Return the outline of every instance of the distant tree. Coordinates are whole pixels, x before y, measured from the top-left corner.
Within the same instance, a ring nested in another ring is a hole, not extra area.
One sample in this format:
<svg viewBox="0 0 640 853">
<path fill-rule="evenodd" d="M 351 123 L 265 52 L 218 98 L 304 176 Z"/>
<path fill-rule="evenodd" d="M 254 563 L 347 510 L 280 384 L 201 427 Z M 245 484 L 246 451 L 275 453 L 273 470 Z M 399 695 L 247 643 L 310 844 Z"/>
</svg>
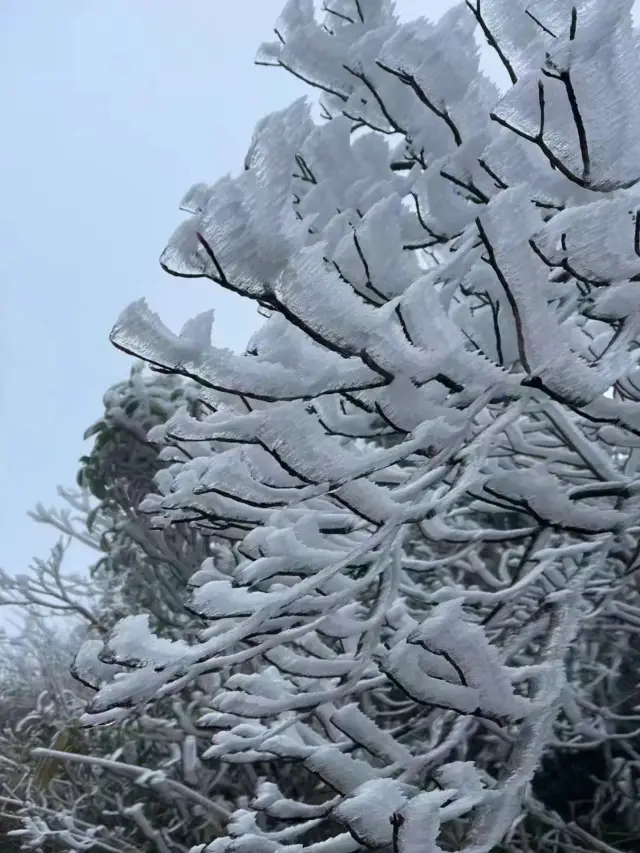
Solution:
<svg viewBox="0 0 640 853">
<path fill-rule="evenodd" d="M 197 532 L 185 525 L 159 530 L 154 529 L 149 518 L 138 510 L 139 504 L 152 488 L 154 477 L 170 458 L 189 459 L 177 442 L 165 441 L 162 460 L 158 457 L 159 446 L 147 438 L 152 427 L 162 424 L 183 405 L 195 417 L 200 409 L 194 384 L 173 376 L 150 375 L 139 362 L 132 370 L 129 379 L 110 387 L 104 396 L 104 415 L 85 432 L 85 439 L 93 439 L 91 451 L 82 458 L 77 480 L 81 493 L 62 491 L 61 495 L 79 514 L 75 528 L 68 510 L 45 510 L 41 505 L 33 516 L 38 520 L 56 526 L 63 534 L 83 541 L 102 552 L 102 557 L 92 566 L 92 573 L 117 583 L 123 605 L 129 612 L 143 609 L 150 614 L 154 626 L 160 631 L 185 630 L 184 590 L 189 577 L 209 554 L 209 545 Z"/>
</svg>

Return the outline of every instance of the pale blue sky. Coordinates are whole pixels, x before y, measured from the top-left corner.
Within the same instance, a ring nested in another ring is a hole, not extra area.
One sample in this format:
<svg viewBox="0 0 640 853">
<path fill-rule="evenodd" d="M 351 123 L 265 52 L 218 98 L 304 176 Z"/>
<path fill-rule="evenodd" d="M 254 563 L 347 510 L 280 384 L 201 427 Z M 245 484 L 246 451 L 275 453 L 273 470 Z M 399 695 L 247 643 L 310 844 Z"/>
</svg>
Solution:
<svg viewBox="0 0 640 853">
<path fill-rule="evenodd" d="M 12 572 L 23 571 L 34 555 L 45 556 L 56 535 L 27 518 L 26 512 L 38 502 L 56 503 L 56 484 L 73 485 L 84 429 L 101 414 L 101 396 L 110 384 L 126 376 L 132 362 L 109 345 L 107 335 L 122 307 L 143 294 L 172 328 L 212 304 L 217 311 L 216 343 L 242 349 L 256 322 L 252 308 L 204 282 L 172 279 L 161 272 L 157 257 L 181 216 L 176 207 L 184 191 L 195 181 L 209 181 L 241 167 L 254 124 L 263 114 L 282 107 L 306 90 L 285 73 L 252 65 L 257 45 L 270 35 L 283 0 L 4 0 L 0 4 L 0 98 L 3 130 L 0 139 L 0 420 L 0 564 Z M 398 7 L 407 15 L 427 14 L 434 18 L 451 5 L 450 0 L 400 0 Z"/>
<path fill-rule="evenodd" d="M 107 342 L 109 329 L 125 304 L 143 294 L 172 326 L 213 303 L 218 310 L 218 339 L 223 345 L 241 347 L 254 326 L 253 310 L 201 282 L 175 280 L 161 273 L 157 256 L 181 217 L 176 205 L 189 185 L 198 180 L 211 180 L 240 167 L 256 121 L 263 113 L 282 107 L 303 91 L 290 76 L 252 65 L 256 46 L 271 33 L 282 0 L 53 0 L 5 0 L 0 5 L 0 100 L 3 112 L 0 169 L 3 202 L 0 208 L 0 356 L 1 510 L 0 565 L 17 572 L 56 537 L 24 515 L 37 501 L 54 502 L 56 484 L 73 484 L 84 430 L 101 412 L 101 396 L 110 383 L 125 377 L 132 363 Z"/>
</svg>

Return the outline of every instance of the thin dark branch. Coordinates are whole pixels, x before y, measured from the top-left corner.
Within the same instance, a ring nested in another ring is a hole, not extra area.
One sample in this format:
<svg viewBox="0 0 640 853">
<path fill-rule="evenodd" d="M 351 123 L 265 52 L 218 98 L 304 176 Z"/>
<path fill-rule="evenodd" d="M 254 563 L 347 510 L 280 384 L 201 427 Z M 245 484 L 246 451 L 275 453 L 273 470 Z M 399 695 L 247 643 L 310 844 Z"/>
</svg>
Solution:
<svg viewBox="0 0 640 853">
<path fill-rule="evenodd" d="M 511 84 L 514 86 L 518 79 L 513 67 L 490 30 L 483 17 L 481 11 L 481 0 L 476 0 L 476 6 L 474 7 L 470 0 L 464 0 L 467 6 L 473 14 L 489 46 L 495 51 L 508 74 Z"/>
</svg>

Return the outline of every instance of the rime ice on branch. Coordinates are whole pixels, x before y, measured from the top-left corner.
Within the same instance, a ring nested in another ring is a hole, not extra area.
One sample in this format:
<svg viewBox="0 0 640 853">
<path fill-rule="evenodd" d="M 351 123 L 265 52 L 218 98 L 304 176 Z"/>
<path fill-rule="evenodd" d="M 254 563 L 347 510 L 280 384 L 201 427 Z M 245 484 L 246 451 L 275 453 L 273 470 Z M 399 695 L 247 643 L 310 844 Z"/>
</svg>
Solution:
<svg viewBox="0 0 640 853">
<path fill-rule="evenodd" d="M 218 730 L 208 754 L 228 762 L 298 761 L 323 783 L 313 803 L 264 781 L 250 810 L 235 812 L 227 833 L 200 851 L 344 851 L 391 845 L 400 853 L 451 848 L 453 833 L 466 853 L 491 850 L 515 824 L 529 783 L 544 751 L 562 742 L 594 744 L 609 736 L 624 716 L 612 700 L 620 664 L 640 623 L 636 587 L 640 428 L 640 126 L 633 104 L 640 82 L 638 38 L 631 21 L 631 0 L 472 0 L 457 5 L 438 22 L 400 22 L 389 0 L 332 0 L 319 22 L 311 0 L 289 2 L 257 61 L 293 72 L 319 94 L 323 117 L 315 122 L 304 99 L 258 123 L 242 174 L 190 189 L 181 205 L 189 214 L 161 256 L 163 269 L 176 277 L 203 277 L 256 303 L 267 317 L 242 356 L 212 344 L 212 313 L 196 317 L 175 335 L 140 301 L 124 311 L 112 333 L 113 344 L 162 372 L 187 376 L 200 386 L 200 416 L 181 410 L 149 435 L 194 449 L 191 459 L 174 461 L 156 475 L 156 490 L 140 506 L 161 528 L 185 523 L 235 549 L 232 568 L 209 557 L 193 577 L 191 608 L 207 622 L 196 642 L 155 638 L 139 619 L 117 627 L 102 657 L 131 668 L 101 689 L 87 709 L 87 723 L 108 723 L 217 671 L 225 678 L 201 724 Z M 475 36 L 487 39 L 511 81 L 503 94 L 480 72 Z"/>
</svg>

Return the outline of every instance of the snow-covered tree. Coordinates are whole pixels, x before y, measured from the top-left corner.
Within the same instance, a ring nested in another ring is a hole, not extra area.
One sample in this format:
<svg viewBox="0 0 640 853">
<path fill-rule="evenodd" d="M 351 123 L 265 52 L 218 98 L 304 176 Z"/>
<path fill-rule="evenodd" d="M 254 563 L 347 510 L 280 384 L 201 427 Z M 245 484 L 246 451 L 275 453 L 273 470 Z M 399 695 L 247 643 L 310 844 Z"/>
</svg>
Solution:
<svg viewBox="0 0 640 853">
<path fill-rule="evenodd" d="M 535 849 L 569 842 L 589 845 L 590 831 L 546 809 L 529 786 L 543 757 L 563 748 L 583 752 L 609 743 L 625 750 L 607 807 L 637 814 L 634 685 L 624 665 L 637 650 L 640 421 L 640 130 L 633 105 L 640 78 L 640 51 L 628 0 L 467 0 L 435 22 L 400 22 L 390 0 L 331 0 L 319 21 L 312 0 L 290 0 L 258 62 L 282 67 L 319 91 L 320 119 L 303 99 L 259 122 L 241 174 L 191 188 L 181 205 L 190 215 L 161 255 L 163 269 L 177 277 L 203 277 L 256 303 L 267 317 L 243 356 L 212 345 L 212 313 L 196 317 L 175 335 L 140 301 L 123 312 L 112 333 L 113 343 L 164 373 L 186 377 L 198 386 L 199 411 L 183 408 L 148 434 L 151 442 L 179 442 L 192 458 L 172 458 L 139 508 L 161 529 L 182 525 L 228 545 L 236 558 L 223 564 L 210 554 L 192 576 L 190 610 L 206 623 L 196 636 L 158 637 L 141 614 L 120 621 L 103 647 L 82 648 L 75 670 L 121 665 L 127 671 L 102 680 L 84 718 L 87 724 L 117 723 L 214 675 L 219 685 L 198 725 L 217 731 L 204 757 L 249 765 L 272 760 L 297 763 L 321 783 L 307 799 L 264 778 L 250 806 L 235 812 L 223 836 L 193 850 L 289 853 L 389 848 L 401 853 L 447 850 L 488 851 L 508 836 L 510 849 L 527 848 L 526 813 L 544 825 Z M 487 40 L 511 83 L 502 93 L 479 70 L 476 36 Z"/>
<path fill-rule="evenodd" d="M 122 853 L 182 850 L 219 832 L 236 804 L 243 803 L 254 788 L 255 770 L 200 761 L 210 738 L 196 725 L 217 685 L 216 676 L 176 698 L 160 704 L 133 724 L 128 721 L 110 729 L 82 730 L 77 719 L 100 671 L 81 672 L 82 684 L 69 673 L 78 647 L 85 638 L 93 648 L 121 616 L 149 607 L 155 629 L 168 637 L 203 623 L 185 611 L 185 580 L 206 554 L 214 555 L 221 568 L 229 558 L 221 542 L 217 544 L 185 526 L 156 531 L 149 524 L 149 517 L 136 512 L 135 502 L 151 487 L 153 475 L 162 466 L 156 445 L 146 439 L 148 429 L 167 420 L 182 401 L 191 404 L 191 383 L 180 378 L 149 375 L 136 365 L 129 379 L 107 390 L 102 417 L 86 432 L 94 444 L 81 462 L 77 490 L 59 489 L 61 507 L 38 506 L 32 517 L 63 535 L 47 559 L 35 559 L 27 574 L 0 572 L 0 604 L 11 606 L 22 627 L 0 638 L 0 832 L 34 850 L 44 843 L 46 851 L 90 849 Z M 87 573 L 74 575 L 65 568 L 67 547 L 80 542 L 88 559 L 99 557 Z M 296 768 L 269 769 L 270 777 L 295 785 Z M 174 441 L 171 454 L 180 458 L 180 446 Z"/>
<path fill-rule="evenodd" d="M 209 553 L 208 545 L 197 532 L 184 526 L 158 531 L 151 527 L 148 517 L 138 512 L 138 505 L 152 487 L 154 474 L 164 465 L 158 457 L 159 447 L 147 438 L 150 428 L 166 422 L 182 405 L 195 417 L 200 409 L 193 384 L 179 377 L 152 375 L 137 363 L 128 379 L 109 388 L 104 397 L 104 411 L 102 417 L 86 430 L 84 438 L 94 440 L 90 452 L 82 458 L 77 480 L 82 494 L 62 493 L 67 503 L 81 510 L 75 528 L 68 513 L 37 507 L 36 520 L 57 526 L 64 535 L 83 538 L 103 552 L 103 557 L 94 564 L 91 574 L 116 583 L 123 604 L 129 612 L 142 608 L 149 612 L 157 629 L 163 632 L 184 631 L 190 619 L 185 620 L 183 592 L 188 579 Z M 189 459 L 176 442 L 165 442 L 164 458 Z"/>
<path fill-rule="evenodd" d="M 200 768 L 194 721 L 199 715 L 197 695 L 192 692 L 156 708 L 153 716 L 104 731 L 82 731 L 77 718 L 92 691 L 69 673 L 81 641 L 100 642 L 120 616 L 149 607 L 155 629 L 165 634 L 199 621 L 184 611 L 185 580 L 210 549 L 193 530 L 154 531 L 134 508 L 149 488 L 158 466 L 158 448 L 146 441 L 148 428 L 167 419 L 189 396 L 189 383 L 174 377 L 150 376 L 136 365 L 129 379 L 110 388 L 105 395 L 103 417 L 86 432 L 94 440 L 89 454 L 82 458 L 77 490 L 59 489 L 62 506 L 52 509 L 38 506 L 32 518 L 55 529 L 62 535 L 48 559 L 36 559 L 26 574 L 0 571 L 0 604 L 11 606 L 22 625 L 0 640 L 0 813 L 29 849 L 45 844 L 47 850 L 90 849 L 113 851 L 158 850 L 219 831 L 220 821 L 250 783 L 214 767 Z M 64 566 L 68 545 L 80 542 L 88 558 L 99 555 L 87 574 L 71 574 Z M 204 801 L 208 811 L 199 815 Z"/>
</svg>

